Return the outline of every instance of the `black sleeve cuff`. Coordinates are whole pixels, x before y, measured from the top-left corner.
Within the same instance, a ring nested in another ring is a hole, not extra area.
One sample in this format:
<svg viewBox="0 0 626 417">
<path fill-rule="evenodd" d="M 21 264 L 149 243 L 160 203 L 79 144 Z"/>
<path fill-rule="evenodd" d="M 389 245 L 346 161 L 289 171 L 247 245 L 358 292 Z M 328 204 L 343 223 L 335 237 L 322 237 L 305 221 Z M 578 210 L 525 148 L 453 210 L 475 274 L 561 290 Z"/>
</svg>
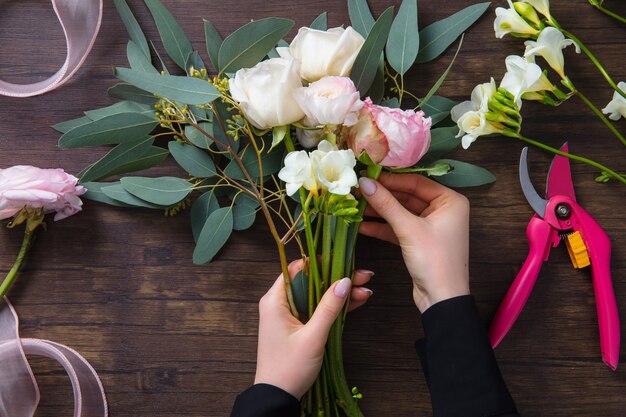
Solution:
<svg viewBox="0 0 626 417">
<path fill-rule="evenodd" d="M 472 296 L 468 295 L 445 300 L 430 307 L 422 315 L 425 338 L 416 342 L 416 346 L 430 390 L 434 417 L 484 417 L 488 416 L 517 415 L 515 405 L 506 387 L 501 375 L 484 327 Z"/>
<path fill-rule="evenodd" d="M 300 402 L 290 394 L 283 390 L 275 386 L 268 384 L 255 384 L 237 396 L 231 413 L 231 417 L 299 417 L 300 413 Z"/>
</svg>

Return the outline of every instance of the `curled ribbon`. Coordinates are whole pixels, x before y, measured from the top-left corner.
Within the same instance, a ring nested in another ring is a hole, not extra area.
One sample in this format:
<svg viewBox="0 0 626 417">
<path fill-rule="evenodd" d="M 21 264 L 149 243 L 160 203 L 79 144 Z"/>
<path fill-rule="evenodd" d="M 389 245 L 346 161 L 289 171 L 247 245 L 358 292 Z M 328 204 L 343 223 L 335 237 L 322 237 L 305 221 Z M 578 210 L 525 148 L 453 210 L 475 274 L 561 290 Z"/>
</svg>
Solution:
<svg viewBox="0 0 626 417">
<path fill-rule="evenodd" d="M 32 417 L 37 407 L 40 395 L 36 381 L 26 358 L 26 354 L 48 357 L 59 362 L 68 373 L 73 389 L 75 401 L 74 410 L 74 417 L 108 417 L 108 408 L 103 387 L 95 371 L 91 366 L 82 356 L 72 349 L 60 344 L 46 340 L 25 338 L 20 340 L 18 330 L 18 317 L 13 307 L 5 296 L 5 304 L 0 306 L 0 417 Z"/>
<path fill-rule="evenodd" d="M 43 94 L 56 88 L 68 81 L 84 62 L 94 43 L 101 24 L 103 9 L 103 0 L 52 0 L 52 4 L 64 32 L 67 48 L 66 60 L 61 68 L 52 76 L 46 80 L 31 84 L 13 84 L 0 80 L 0 95 L 16 97 L 28 97 Z"/>
</svg>

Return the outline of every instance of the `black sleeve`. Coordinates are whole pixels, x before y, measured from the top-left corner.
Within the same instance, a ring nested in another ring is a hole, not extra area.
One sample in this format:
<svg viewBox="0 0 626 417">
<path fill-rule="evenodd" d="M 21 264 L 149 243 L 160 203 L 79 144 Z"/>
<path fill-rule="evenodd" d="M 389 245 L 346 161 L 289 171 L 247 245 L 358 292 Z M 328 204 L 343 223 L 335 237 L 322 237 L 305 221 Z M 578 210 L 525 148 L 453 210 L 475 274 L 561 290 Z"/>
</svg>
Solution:
<svg viewBox="0 0 626 417">
<path fill-rule="evenodd" d="M 473 417 L 518 416 L 514 402 L 502 378 L 484 327 L 472 296 L 468 295 L 453 298 L 437 303 L 425 311 L 422 316 L 425 338 L 417 341 L 416 346 L 430 391 L 434 417 Z"/>
<path fill-rule="evenodd" d="M 290 394 L 283 390 L 275 386 L 267 384 L 255 384 L 237 396 L 231 413 L 231 417 L 300 417 L 300 402 Z"/>
</svg>

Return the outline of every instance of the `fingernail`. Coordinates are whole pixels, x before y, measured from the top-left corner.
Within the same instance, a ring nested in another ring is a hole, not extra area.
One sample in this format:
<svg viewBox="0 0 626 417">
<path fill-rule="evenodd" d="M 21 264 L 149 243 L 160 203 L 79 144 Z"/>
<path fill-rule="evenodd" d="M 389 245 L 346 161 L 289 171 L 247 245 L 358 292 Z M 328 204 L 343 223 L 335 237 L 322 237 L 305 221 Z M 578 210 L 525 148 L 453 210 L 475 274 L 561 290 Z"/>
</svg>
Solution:
<svg viewBox="0 0 626 417">
<path fill-rule="evenodd" d="M 361 190 L 365 195 L 369 196 L 373 195 L 376 191 L 377 187 L 375 182 L 370 179 L 365 177 L 361 177 L 360 179 L 359 177 L 359 186 Z"/>
<path fill-rule="evenodd" d="M 339 297 L 343 298 L 347 297 L 351 287 L 351 282 L 350 278 L 344 278 L 341 280 L 335 285 L 334 290 L 334 294 Z"/>
<path fill-rule="evenodd" d="M 375 272 L 370 270 L 364 269 L 359 269 L 354 272 L 356 273 L 368 275 L 371 277 L 373 277 L 375 274 Z"/>
<path fill-rule="evenodd" d="M 371 289 L 364 287 L 356 287 L 361 291 L 367 293 L 370 298 L 373 294 L 373 291 Z"/>
</svg>

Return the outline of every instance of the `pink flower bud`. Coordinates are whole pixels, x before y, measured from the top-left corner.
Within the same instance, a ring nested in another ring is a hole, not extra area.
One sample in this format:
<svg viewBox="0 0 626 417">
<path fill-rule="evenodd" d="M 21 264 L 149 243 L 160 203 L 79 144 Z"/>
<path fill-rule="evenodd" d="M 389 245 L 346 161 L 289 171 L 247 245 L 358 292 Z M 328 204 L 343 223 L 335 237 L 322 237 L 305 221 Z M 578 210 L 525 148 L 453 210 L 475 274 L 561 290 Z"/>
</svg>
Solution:
<svg viewBox="0 0 626 417">
<path fill-rule="evenodd" d="M 370 98 L 366 98 L 364 105 L 360 111 L 357 123 L 347 129 L 347 139 L 348 145 L 358 157 L 365 150 L 373 161 L 384 166 L 396 168 L 401 168 L 413 166 L 424 156 L 430 145 L 430 136 L 431 118 L 425 118 L 422 111 L 416 112 L 412 110 L 403 110 L 374 105 Z"/>
</svg>

